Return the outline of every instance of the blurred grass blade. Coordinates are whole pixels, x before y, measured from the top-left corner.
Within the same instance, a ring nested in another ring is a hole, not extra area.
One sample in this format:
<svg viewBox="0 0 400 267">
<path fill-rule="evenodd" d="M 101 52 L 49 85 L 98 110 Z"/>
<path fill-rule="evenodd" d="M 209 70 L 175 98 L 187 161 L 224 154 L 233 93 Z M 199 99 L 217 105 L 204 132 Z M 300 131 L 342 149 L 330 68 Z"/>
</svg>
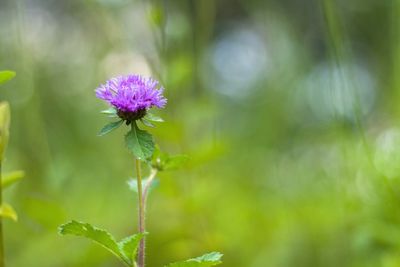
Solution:
<svg viewBox="0 0 400 267">
<path fill-rule="evenodd" d="M 7 173 L 3 174 L 2 177 L 1 184 L 2 182 L 2 189 L 6 188 L 22 179 L 25 175 L 25 172 L 21 170 L 17 170 L 19 171 L 14 171 Z"/>
<path fill-rule="evenodd" d="M 0 71 L 0 84 L 2 84 L 10 80 L 16 76 L 16 73 L 14 71 L 10 71 L 6 70 L 4 71 Z"/>
<path fill-rule="evenodd" d="M 191 259 L 184 261 L 172 263 L 166 266 L 167 267 L 207 267 L 214 266 L 218 265 L 222 263 L 221 258 L 224 255 L 218 252 L 212 252 L 207 254 L 206 254 L 196 258 Z"/>
<path fill-rule="evenodd" d="M 6 203 L 3 203 L 0 207 L 0 216 L 4 218 L 8 218 L 13 220 L 16 221 L 18 220 L 18 218 L 17 214 L 12 206 Z"/>
</svg>

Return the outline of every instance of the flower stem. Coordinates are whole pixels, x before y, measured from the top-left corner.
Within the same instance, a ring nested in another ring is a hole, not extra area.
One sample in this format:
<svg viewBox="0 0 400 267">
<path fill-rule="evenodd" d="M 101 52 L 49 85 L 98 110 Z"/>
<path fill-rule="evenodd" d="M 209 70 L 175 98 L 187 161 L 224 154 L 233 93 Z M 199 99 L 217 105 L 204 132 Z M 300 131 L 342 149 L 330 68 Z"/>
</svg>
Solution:
<svg viewBox="0 0 400 267">
<path fill-rule="evenodd" d="M 136 166 L 137 184 L 138 192 L 139 220 L 139 233 L 144 233 L 145 231 L 145 213 L 143 199 L 142 181 L 141 172 L 141 163 L 139 159 L 136 159 Z M 138 255 L 138 267 L 144 267 L 145 265 L 145 237 L 142 237 L 142 238 L 139 244 Z"/>
<path fill-rule="evenodd" d="M 3 232 L 3 221 L 1 216 L 0 219 L 0 267 L 4 267 L 5 266 L 4 255 L 4 249 Z M 2 186 L 1 182 L 2 178 L 1 171 L 2 173 L 1 162 L 0 165 L 0 205 L 4 204 L 3 203 L 2 196 Z"/>
</svg>

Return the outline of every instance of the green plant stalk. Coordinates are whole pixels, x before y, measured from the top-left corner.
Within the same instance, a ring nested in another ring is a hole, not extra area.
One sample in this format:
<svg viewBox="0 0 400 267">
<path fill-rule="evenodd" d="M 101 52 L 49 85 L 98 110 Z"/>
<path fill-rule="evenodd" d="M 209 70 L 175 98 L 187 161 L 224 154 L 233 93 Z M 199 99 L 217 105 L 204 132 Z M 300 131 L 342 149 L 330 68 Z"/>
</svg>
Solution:
<svg viewBox="0 0 400 267">
<path fill-rule="evenodd" d="M 144 233 L 145 231 L 145 214 L 143 202 L 142 178 L 141 175 L 141 163 L 139 159 L 136 159 L 136 172 L 137 178 L 138 196 L 138 200 L 139 212 L 138 216 L 139 218 L 139 233 Z M 139 244 L 138 255 L 138 267 L 144 267 L 145 261 L 145 237 L 143 237 L 140 242 Z M 137 260 L 132 258 L 133 262 Z"/>
<path fill-rule="evenodd" d="M 3 225 L 3 219 L 4 218 L 0 217 L 0 267 L 4 267 L 5 266 L 4 255 L 4 250 Z M 2 205 L 3 202 L 2 197 L 2 186 L 0 182 L 0 205 Z M 0 162 L 0 180 L 1 182 L 2 177 L 1 173 L 2 171 L 2 167 Z"/>
</svg>

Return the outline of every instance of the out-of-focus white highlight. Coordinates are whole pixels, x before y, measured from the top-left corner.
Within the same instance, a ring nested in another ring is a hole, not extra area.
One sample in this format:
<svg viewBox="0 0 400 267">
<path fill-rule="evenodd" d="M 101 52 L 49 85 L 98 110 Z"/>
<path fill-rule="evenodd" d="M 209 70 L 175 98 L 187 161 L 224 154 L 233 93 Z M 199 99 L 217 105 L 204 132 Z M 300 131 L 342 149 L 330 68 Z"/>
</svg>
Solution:
<svg viewBox="0 0 400 267">
<path fill-rule="evenodd" d="M 375 99 L 375 82 L 370 73 L 360 65 L 337 66 L 325 63 L 314 68 L 305 80 L 305 84 L 307 95 L 307 101 L 312 111 L 317 118 L 323 120 L 328 120 L 334 118 L 342 118 L 354 121 L 357 117 L 366 115 L 372 109 Z"/>
<path fill-rule="evenodd" d="M 240 97 L 249 94 L 252 87 L 265 76 L 268 63 L 268 55 L 265 44 L 261 36 L 251 29 L 247 28 L 239 28 L 224 34 L 216 40 L 215 44 L 211 48 L 208 55 L 207 60 L 204 80 L 207 85 L 222 94 L 234 97 Z"/>
</svg>

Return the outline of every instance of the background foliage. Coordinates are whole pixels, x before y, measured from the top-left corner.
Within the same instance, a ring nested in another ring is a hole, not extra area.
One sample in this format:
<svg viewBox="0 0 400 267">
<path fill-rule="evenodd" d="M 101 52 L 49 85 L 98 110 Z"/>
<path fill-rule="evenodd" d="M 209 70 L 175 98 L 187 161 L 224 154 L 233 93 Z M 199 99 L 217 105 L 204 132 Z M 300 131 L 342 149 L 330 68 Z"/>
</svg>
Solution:
<svg viewBox="0 0 400 267">
<path fill-rule="evenodd" d="M 110 229 L 119 238 L 136 232 L 135 197 L 125 183 L 134 174 L 133 160 L 123 142 L 124 126 L 106 137 L 95 136 L 107 120 L 97 112 L 106 107 L 94 97 L 94 89 L 112 75 L 132 73 L 152 74 L 164 83 L 169 104 L 161 116 L 167 121 L 152 131 L 163 150 L 190 155 L 185 170 L 161 173 L 159 185 L 150 197 L 148 227 L 148 266 L 159 266 L 212 251 L 225 253 L 223 266 L 274 267 L 399 266 L 400 228 L 400 130 L 399 126 L 400 68 L 400 3 L 389 0 L 314 0 L 310 1 L 278 0 L 185 0 L 142 1 L 118 0 L 1 0 L 0 5 L 0 69 L 13 69 L 18 76 L 1 88 L 1 99 L 10 101 L 12 109 L 11 140 L 7 153 L 6 170 L 25 169 L 27 179 L 6 191 L 6 201 L 12 203 L 19 215 L 19 223 L 5 222 L 8 266 L 30 266 L 51 267 L 120 266 L 119 262 L 99 247 L 88 242 L 57 236 L 57 226 L 72 218 Z"/>
</svg>

